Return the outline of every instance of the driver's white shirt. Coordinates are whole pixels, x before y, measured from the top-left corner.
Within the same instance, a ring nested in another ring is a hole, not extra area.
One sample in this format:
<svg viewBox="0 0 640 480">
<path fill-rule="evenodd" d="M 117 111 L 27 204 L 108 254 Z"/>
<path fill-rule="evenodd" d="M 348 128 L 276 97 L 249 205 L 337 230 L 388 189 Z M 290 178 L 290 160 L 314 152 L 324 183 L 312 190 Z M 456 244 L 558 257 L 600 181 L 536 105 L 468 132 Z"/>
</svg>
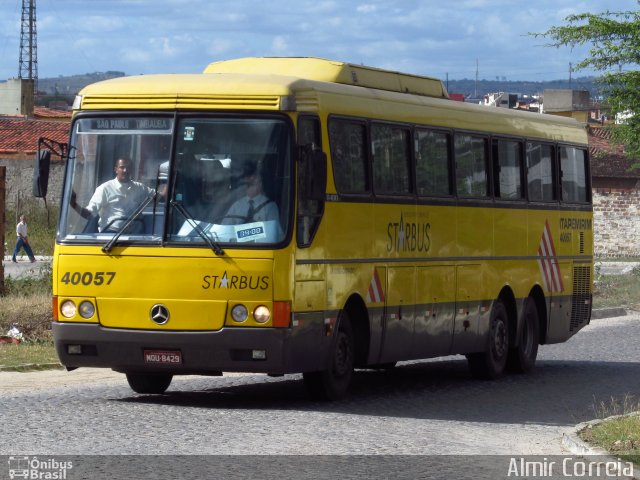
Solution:
<svg viewBox="0 0 640 480">
<path fill-rule="evenodd" d="M 108 225 L 110 230 L 120 228 L 125 220 L 134 212 L 147 197 L 153 194 L 153 190 L 142 183 L 131 180 L 128 182 L 122 183 L 115 178 L 98 186 L 90 200 L 87 209 L 93 214 L 99 215 L 99 230 L 103 231 Z"/>
</svg>

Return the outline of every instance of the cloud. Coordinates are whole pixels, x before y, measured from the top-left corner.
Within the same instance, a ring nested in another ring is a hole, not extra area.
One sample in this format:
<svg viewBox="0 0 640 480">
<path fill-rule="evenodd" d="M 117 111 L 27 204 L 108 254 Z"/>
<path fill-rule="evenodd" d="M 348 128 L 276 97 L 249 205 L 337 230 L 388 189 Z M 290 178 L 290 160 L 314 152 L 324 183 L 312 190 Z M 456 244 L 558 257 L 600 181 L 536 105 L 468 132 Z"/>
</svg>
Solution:
<svg viewBox="0 0 640 480">
<path fill-rule="evenodd" d="M 366 4 L 362 4 L 364 5 L 359 5 L 356 9 L 358 12 L 363 13 L 372 13 L 376 12 L 377 8 L 376 5 Z"/>
<path fill-rule="evenodd" d="M 40 77 L 63 75 L 96 70 L 122 70 L 128 73 L 158 73 L 176 70 L 197 71 L 213 59 L 269 55 L 317 56 L 428 75 L 443 76 L 449 72 L 451 79 L 475 75 L 475 60 L 479 59 L 481 75 L 492 76 L 531 71 L 554 76 L 558 65 L 567 64 L 556 78 L 567 77 L 568 62 L 578 63 L 585 51 L 577 49 L 551 49 L 539 46 L 546 42 L 526 35 L 530 31 L 544 31 L 555 25 L 562 25 L 568 14 L 612 10 L 638 10 L 636 0 L 538 0 L 524 3 L 511 0 L 462 0 L 443 5 L 433 0 L 279 0 L 275 2 L 260 0 L 237 0 L 233 2 L 210 0 L 42 0 L 37 4 Z M 0 1 L 0 79 L 16 75 L 20 26 L 19 1 Z"/>
<path fill-rule="evenodd" d="M 288 43 L 286 37 L 279 35 L 274 38 L 271 44 L 272 51 L 276 52 L 276 53 L 281 55 L 285 53 L 289 48 Z"/>
</svg>

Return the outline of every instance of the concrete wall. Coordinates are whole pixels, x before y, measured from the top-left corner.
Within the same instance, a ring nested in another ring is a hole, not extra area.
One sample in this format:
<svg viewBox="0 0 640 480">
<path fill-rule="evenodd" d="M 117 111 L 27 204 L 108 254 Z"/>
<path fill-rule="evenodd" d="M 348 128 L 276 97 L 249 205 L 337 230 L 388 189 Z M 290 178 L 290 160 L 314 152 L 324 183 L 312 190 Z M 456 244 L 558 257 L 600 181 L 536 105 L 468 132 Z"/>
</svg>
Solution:
<svg viewBox="0 0 640 480">
<path fill-rule="evenodd" d="M 6 166 L 6 176 L 5 195 L 6 207 L 10 209 L 14 209 L 22 202 L 33 199 L 33 178 L 34 164 L 35 160 L 5 159 L 0 158 L 0 166 Z M 47 197 L 47 205 L 58 205 L 61 197 L 64 172 L 64 164 L 60 162 L 52 162 L 51 164 Z"/>
<path fill-rule="evenodd" d="M 543 93 L 544 103 L 544 113 L 559 112 L 566 112 L 586 110 L 586 111 L 590 110 L 590 95 L 588 91 L 582 90 L 556 89 L 545 89 Z"/>
<path fill-rule="evenodd" d="M 33 90 L 34 86 L 33 80 L 17 79 L 10 79 L 0 84 L 0 114 L 13 115 L 32 115 L 34 108 Z"/>
<path fill-rule="evenodd" d="M 5 207 L 4 203 L 5 199 L 4 191 L 6 182 L 5 183 L 6 168 L 0 165 L 0 243 L 3 247 L 3 252 L 4 252 L 5 232 L 4 233 L 5 215 Z M 4 268 L 2 260 L 4 259 L 4 254 L 0 260 L 0 293 L 4 293 Z"/>
</svg>

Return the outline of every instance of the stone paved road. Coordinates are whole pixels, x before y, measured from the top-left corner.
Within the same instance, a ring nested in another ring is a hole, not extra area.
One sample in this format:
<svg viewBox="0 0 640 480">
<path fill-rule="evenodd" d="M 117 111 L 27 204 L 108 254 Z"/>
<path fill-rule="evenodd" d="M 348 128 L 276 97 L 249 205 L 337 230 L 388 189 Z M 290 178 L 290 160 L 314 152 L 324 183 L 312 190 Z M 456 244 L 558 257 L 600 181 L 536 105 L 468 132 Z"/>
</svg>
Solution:
<svg viewBox="0 0 640 480">
<path fill-rule="evenodd" d="M 321 403 L 308 400 L 298 375 L 272 379 L 261 375 L 231 375 L 223 377 L 176 377 L 166 396 L 135 395 L 127 386 L 124 377 L 104 370 L 23 374 L 0 373 L 0 397 L 2 421 L 0 455 L 50 454 L 105 454 L 168 455 L 172 454 L 349 455 L 564 455 L 560 439 L 578 423 L 593 418 L 595 405 L 628 395 L 640 396 L 640 315 L 636 315 L 596 321 L 565 344 L 541 347 L 538 368 L 529 376 L 508 376 L 494 383 L 472 380 L 462 357 L 402 365 L 393 372 L 360 371 L 356 376 L 352 396 L 340 403 Z"/>
</svg>

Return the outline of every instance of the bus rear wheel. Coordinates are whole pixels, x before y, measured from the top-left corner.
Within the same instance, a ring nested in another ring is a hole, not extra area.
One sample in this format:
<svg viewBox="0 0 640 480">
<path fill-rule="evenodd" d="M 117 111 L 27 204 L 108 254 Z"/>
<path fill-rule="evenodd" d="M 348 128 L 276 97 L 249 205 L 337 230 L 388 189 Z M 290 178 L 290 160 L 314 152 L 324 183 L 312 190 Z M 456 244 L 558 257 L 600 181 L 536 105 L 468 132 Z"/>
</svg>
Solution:
<svg viewBox="0 0 640 480">
<path fill-rule="evenodd" d="M 171 383 L 173 376 L 172 374 L 164 373 L 126 373 L 127 380 L 130 387 L 134 392 L 142 394 L 161 394 L 165 392 Z"/>
<path fill-rule="evenodd" d="M 507 362 L 509 347 L 509 327 L 507 311 L 501 300 L 496 300 L 493 306 L 491 313 L 487 343 L 485 351 L 466 355 L 472 375 L 477 378 L 490 380 L 498 378 L 503 375 Z"/>
<path fill-rule="evenodd" d="M 537 308 L 533 298 L 529 297 L 525 303 L 523 315 L 523 323 L 517 346 L 510 349 L 507 364 L 507 370 L 514 373 L 528 373 L 534 368 L 538 350 L 539 340 L 539 317 Z"/>
<path fill-rule="evenodd" d="M 350 319 L 344 310 L 339 321 L 339 326 L 334 343 L 331 355 L 331 366 L 327 370 L 316 372 L 306 372 L 302 375 L 305 386 L 313 398 L 325 400 L 337 400 L 346 396 L 353 374 L 355 359 L 355 350 L 352 329 Z"/>
</svg>

